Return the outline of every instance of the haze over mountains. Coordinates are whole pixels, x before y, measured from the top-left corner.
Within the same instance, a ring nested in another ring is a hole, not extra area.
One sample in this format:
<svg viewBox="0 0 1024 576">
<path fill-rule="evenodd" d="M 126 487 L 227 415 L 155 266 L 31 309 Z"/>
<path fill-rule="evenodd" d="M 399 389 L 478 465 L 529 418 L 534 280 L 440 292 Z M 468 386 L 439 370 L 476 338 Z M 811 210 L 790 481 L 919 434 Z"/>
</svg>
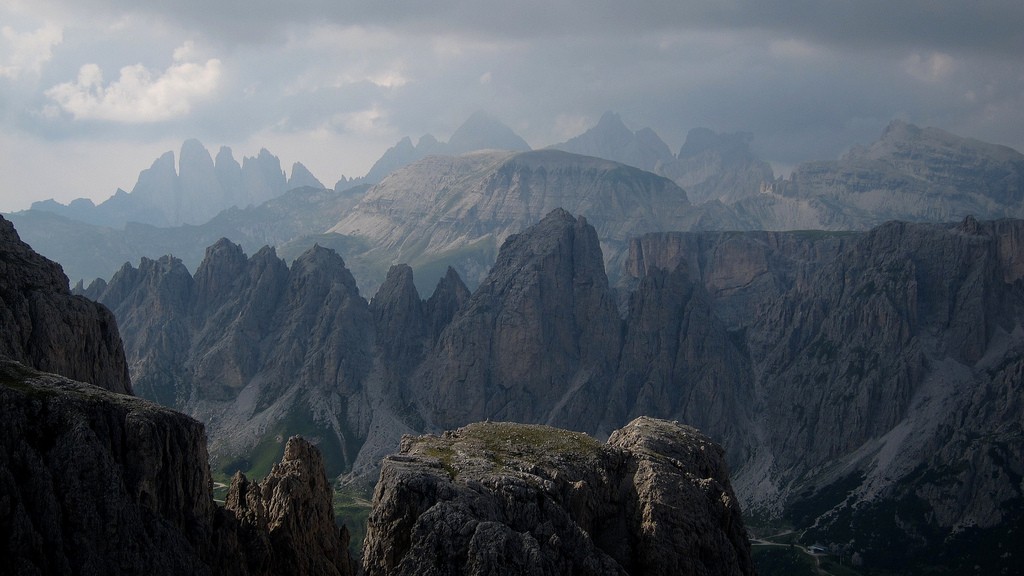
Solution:
<svg viewBox="0 0 1024 576">
<path fill-rule="evenodd" d="M 591 130 L 554 148 L 525 151 L 510 129 L 477 114 L 444 145 L 429 137 L 386 153 L 389 172 L 378 182 L 327 190 L 302 169 L 292 169 L 294 183 L 312 183 L 256 205 L 226 209 L 205 223 L 175 227 L 128 224 L 122 229 L 98 226 L 38 208 L 11 216 L 29 241 L 63 253 L 70 267 L 101 258 L 112 272 L 74 289 L 115 311 L 136 393 L 184 411 L 206 423 L 214 468 L 264 473 L 279 454 L 283 437 L 301 432 L 322 447 L 329 472 L 353 480 L 375 476 L 379 460 L 407 433 L 437 432 L 486 419 L 557 425 L 605 437 L 639 415 L 673 419 L 697 426 L 722 445 L 746 511 L 791 524 L 879 568 L 974 566 L 1000 571 L 1018 560 L 1011 541 L 1024 515 L 1020 406 L 1024 325 L 1021 269 L 1024 204 L 1024 157 L 1018 151 L 894 121 L 877 141 L 834 160 L 803 163 L 788 177 L 778 177 L 750 151 L 751 135 L 694 130 L 676 155 L 649 128 L 634 132 L 609 113 Z M 183 194 L 182 182 L 213 182 L 163 159 L 139 178 Z M 268 152 L 264 181 L 288 183 Z M 197 142 L 181 158 L 203 159 Z M 681 181 L 704 198 L 695 204 Z"/>
<path fill-rule="evenodd" d="M 339 182 L 328 191 L 298 163 L 287 180 L 277 159 L 267 152 L 243 161 L 240 168 L 223 148 L 214 162 L 197 141 L 186 142 L 176 174 L 171 153 L 142 173 L 133 193 L 119 193 L 96 208 L 77 202 L 66 208 L 51 202 L 9 216 L 32 246 L 61 263 L 73 281 L 110 277 L 124 263 L 174 253 L 193 271 L 202 259 L 205 247 L 226 236 L 253 253 L 264 245 L 274 245 L 289 260 L 316 243 L 338 250 L 346 259 L 360 286 L 369 291 L 380 285 L 390 263 L 411 262 L 424 291 L 452 264 L 471 287 L 482 278 L 502 239 L 558 205 L 586 215 L 589 192 L 580 194 L 594 175 L 595 155 L 643 170 L 624 180 L 599 177 L 605 192 L 629 198 L 631 186 L 656 186 L 656 173 L 680 185 L 689 204 L 667 200 L 683 194 L 663 195 L 646 218 L 623 218 L 614 238 L 594 213 L 590 218 L 599 228 L 611 277 L 619 277 L 622 237 L 654 230 L 781 230 L 802 229 L 863 230 L 894 218 L 915 221 L 953 221 L 970 214 L 987 218 L 1024 216 L 1019 193 L 1024 172 L 1024 156 L 1013 150 L 895 121 L 872 146 L 851 149 L 842 159 L 801 163 L 790 177 L 778 177 L 751 151 L 751 134 L 718 134 L 706 129 L 693 129 L 676 155 L 649 128 L 633 132 L 611 113 L 578 137 L 553 147 L 582 156 L 537 151 L 520 162 L 499 162 L 497 150 L 528 150 L 526 143 L 494 118 L 477 112 L 443 144 L 427 134 L 416 147 L 406 139 L 387 152 L 367 177 Z M 182 206 L 206 207 L 209 219 L 193 226 L 163 227 L 130 223 L 100 227 L 95 221 L 124 217 L 126 205 L 143 211 L 150 221 L 182 217 Z M 451 155 L 481 148 L 492 152 L 462 159 Z M 464 219 L 489 214 L 490 224 L 467 224 Z M 502 198 L 503 207 L 477 205 L 493 197 Z M 213 217 L 215 203 L 237 205 Z M 282 198 L 283 189 L 301 185 L 309 187 Z M 276 198 L 257 205 L 257 200 L 273 193 Z M 604 203 L 611 212 L 629 208 Z M 561 174 L 548 182 L 548 174 Z"/>
</svg>

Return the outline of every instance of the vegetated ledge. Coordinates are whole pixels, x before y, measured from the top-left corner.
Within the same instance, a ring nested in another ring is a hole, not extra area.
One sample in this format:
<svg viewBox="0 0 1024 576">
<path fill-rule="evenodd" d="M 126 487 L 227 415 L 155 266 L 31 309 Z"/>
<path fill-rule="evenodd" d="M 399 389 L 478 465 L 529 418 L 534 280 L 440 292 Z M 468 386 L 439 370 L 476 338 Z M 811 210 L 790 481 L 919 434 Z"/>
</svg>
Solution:
<svg viewBox="0 0 1024 576">
<path fill-rule="evenodd" d="M 439 436 L 404 437 L 398 454 L 384 458 L 363 549 L 363 567 L 367 575 L 459 574 L 754 574 L 750 546 L 738 503 L 730 486 L 722 448 L 694 429 L 677 423 L 641 417 L 613 433 L 605 445 L 586 435 L 544 426 L 486 422 L 473 424 Z"/>
</svg>

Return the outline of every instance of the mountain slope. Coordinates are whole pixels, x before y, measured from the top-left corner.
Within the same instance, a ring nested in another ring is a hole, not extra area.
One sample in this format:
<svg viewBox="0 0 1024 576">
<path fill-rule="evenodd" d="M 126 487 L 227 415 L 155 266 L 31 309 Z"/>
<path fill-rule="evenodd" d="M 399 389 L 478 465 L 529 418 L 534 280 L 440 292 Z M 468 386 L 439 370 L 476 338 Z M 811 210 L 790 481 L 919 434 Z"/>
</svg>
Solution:
<svg viewBox="0 0 1024 576">
<path fill-rule="evenodd" d="M 470 297 L 450 272 L 427 301 L 420 299 L 409 267 L 394 267 L 371 304 L 359 298 L 336 256 L 313 253 L 289 270 L 268 250 L 249 259 L 225 242 L 213 248 L 189 308 L 195 326 L 181 369 L 195 376 L 186 400 L 212 425 L 214 451 L 232 441 L 255 458 L 273 446 L 272 435 L 314 425 L 335 471 L 370 472 L 404 433 L 434 431 L 490 418 L 554 424 L 602 436 L 639 414 L 687 421 L 722 442 L 744 507 L 768 518 L 784 519 L 814 538 L 856 552 L 866 565 L 894 570 L 940 562 L 943 542 L 954 543 L 958 560 L 996 568 L 1016 562 L 1010 543 L 1021 502 L 1021 373 L 1024 354 L 1024 221 L 964 221 L 957 225 L 891 223 L 866 233 L 760 232 L 657 233 L 628 242 L 622 296 L 608 284 L 596 228 L 558 209 L 534 226 L 505 240 L 492 270 Z M 174 281 L 173 267 L 152 266 L 153 275 L 110 283 L 105 294 L 119 318 L 131 318 L 133 305 L 122 294 L 149 294 L 135 315 L 170 340 L 177 329 L 155 287 Z M 124 329 L 129 357 L 139 345 L 128 322 Z M 228 435 L 232 421 L 248 432 L 245 440 Z M 155 374 L 134 374 L 139 386 Z"/>
<path fill-rule="evenodd" d="M 1012 149 L 954 135 L 936 128 L 922 128 L 895 120 L 886 129 L 880 139 L 867 148 L 857 146 L 837 161 L 821 161 L 801 163 L 790 178 L 778 180 L 764 190 L 768 193 L 737 202 L 736 209 L 757 219 L 768 229 L 782 229 L 790 227 L 842 229 L 865 229 L 893 219 L 921 222 L 942 222 L 958 220 L 970 215 L 980 218 L 1024 217 L 1024 155 Z"/>
<path fill-rule="evenodd" d="M 329 487 L 317 449 L 300 439 L 289 441 L 284 460 L 246 500 L 264 522 L 253 522 L 236 501 L 221 509 L 214 501 L 203 425 L 189 417 L 132 396 L 117 328 L 106 309 L 81 297 L 71 296 L 60 268 L 21 243 L 9 222 L 0 219 L 0 406 L 0 550 L 2 574 L 229 574 L 248 575 L 317 573 L 341 576 L 352 573 L 344 536 L 334 524 Z M 93 380 L 96 385 L 41 371 L 26 364 Z M 244 477 L 232 482 L 232 493 L 244 492 Z"/>
<path fill-rule="evenodd" d="M 609 258 L 616 256 L 630 236 L 649 231 L 687 228 L 691 213 L 685 192 L 664 178 L 613 162 L 551 150 L 520 153 L 492 151 L 453 157 L 430 157 L 396 172 L 368 191 L 360 203 L 330 231 L 359 239 L 371 248 L 353 262 L 361 277 L 382 278 L 385 263 L 406 262 L 419 271 L 422 281 L 433 282 L 449 264 L 473 285 L 482 278 L 504 239 L 538 221 L 557 207 L 585 215 L 597 231 Z"/>
</svg>

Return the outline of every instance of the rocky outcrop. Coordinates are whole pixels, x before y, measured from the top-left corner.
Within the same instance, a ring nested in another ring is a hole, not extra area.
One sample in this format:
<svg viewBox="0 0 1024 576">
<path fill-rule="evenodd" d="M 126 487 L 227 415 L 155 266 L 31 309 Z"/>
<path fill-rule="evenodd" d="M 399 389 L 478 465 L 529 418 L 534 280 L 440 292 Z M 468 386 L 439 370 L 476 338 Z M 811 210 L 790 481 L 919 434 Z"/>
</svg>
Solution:
<svg viewBox="0 0 1024 576">
<path fill-rule="evenodd" d="M 339 530 L 335 523 L 331 504 L 333 491 L 324 471 L 322 456 L 316 448 L 297 435 L 288 440 L 282 461 L 275 465 L 263 481 L 250 481 L 239 471 L 232 480 L 224 508 L 238 520 L 247 562 L 251 573 L 266 573 L 283 576 L 328 575 L 346 576 L 354 572 L 348 553 L 348 532 L 344 527 Z"/>
<path fill-rule="evenodd" d="M 384 459 L 363 550 L 363 568 L 368 576 L 410 574 L 753 574 L 750 550 L 738 503 L 732 492 L 720 447 L 690 427 L 643 417 L 615 432 L 604 446 L 586 435 L 548 427 L 500 423 L 478 423 L 438 436 L 404 437 L 399 455 Z"/>
<path fill-rule="evenodd" d="M 247 576 L 278 574 L 351 574 L 345 531 L 335 528 L 331 491 L 318 450 L 298 437 L 289 442 L 284 460 L 261 485 L 262 497 L 238 501 L 248 484 L 241 476 L 231 490 L 235 505 L 223 510 L 214 503 L 204 426 L 192 418 L 132 396 L 116 327 L 108 310 L 84 298 L 70 296 L 61 269 L 20 242 L 9 223 L 0 219 L 0 316 L 3 320 L 3 347 L 0 351 L 0 557 L 4 558 L 0 574 L 221 574 Z M 160 310 L 181 306 L 181 290 L 170 282 L 175 275 L 155 273 L 162 264 L 174 268 L 170 259 L 150 263 L 149 277 L 168 281 L 152 293 L 120 290 L 120 296 L 140 302 L 156 302 Z M 97 379 L 101 387 L 39 370 L 11 358 L 46 368 L 61 369 Z M 94 337 L 99 332 L 98 349 L 64 344 Z M 231 246 L 220 246 L 224 263 L 231 262 Z M 202 280 L 199 288 L 213 292 L 219 284 Z M 151 325 L 146 335 L 160 341 Z M 254 519 L 252 509 L 267 511 Z"/>
<path fill-rule="evenodd" d="M 216 466 L 266 473 L 270 458 L 283 447 L 277 438 L 301 432 L 330 447 L 328 465 L 334 474 L 350 465 L 369 424 L 359 419 L 360 394 L 373 362 L 373 315 L 343 260 L 334 252 L 315 245 L 289 267 L 268 247 L 247 258 L 240 247 L 224 239 L 211 246 L 193 278 L 180 261 L 171 257 L 142 261 L 137 269 L 127 264 L 110 282 L 88 291 L 121 316 L 136 389 L 145 397 L 182 410 L 205 421 L 211 437 L 211 454 Z M 263 450 L 263 470 L 252 469 L 255 449 Z"/>
<path fill-rule="evenodd" d="M 104 307 L 83 297 L 70 295 L 67 279 L 59 265 L 40 256 L 21 240 L 10 222 L 0 217 L 0 357 L 6 357 L 43 371 L 52 372 L 77 380 L 99 382 L 114 392 L 131 393 L 131 384 L 115 317 Z"/>
<path fill-rule="evenodd" d="M 207 556 L 216 512 L 206 460 L 205 436 L 201 424 L 185 416 L 144 401 L 5 361 L 0 364 L 0 507 L 0 545 L 5 559 L 2 574 L 142 574 L 210 573 Z"/>
<path fill-rule="evenodd" d="M 248 576 L 279 574 L 352 574 L 345 529 L 336 528 L 331 503 L 331 492 L 318 451 L 300 438 L 290 440 L 284 459 L 262 483 L 253 484 L 240 477 L 231 484 L 229 505 L 222 509 L 213 501 L 203 425 L 184 415 L 142 400 L 0 359 L 0 527 L 0 551 L 5 559 L 0 574 L 218 574 Z"/>
<path fill-rule="evenodd" d="M 662 234 L 639 238 L 632 247 L 629 273 L 648 282 L 661 276 L 660 267 L 683 269 L 703 290 L 711 311 L 710 322 L 690 323 L 690 332 L 723 320 L 730 336 L 702 360 L 688 363 L 687 375 L 696 374 L 730 352 L 729 341 L 740 344 L 742 354 L 727 365 L 750 364 L 738 374 L 754 385 L 749 402 L 760 407 L 749 424 L 755 441 L 731 436 L 694 417 L 732 450 L 739 444 L 752 449 L 734 464 L 734 484 L 749 509 L 787 516 L 795 526 L 812 526 L 807 541 L 840 542 L 869 565 L 901 569 L 916 563 L 1003 570 L 1012 556 L 1007 527 L 1018 521 L 1022 490 L 1013 484 L 1023 471 L 1016 456 L 1024 447 L 1014 438 L 1022 422 L 995 406 L 1016 406 L 1023 395 L 1017 379 L 1024 332 L 1020 265 L 1022 221 L 981 222 L 969 217 L 957 225 L 887 224 L 865 234 L 788 233 Z M 986 538 L 998 553 L 985 553 L 976 542 Z M 668 284 L 655 293 L 674 303 Z M 711 407 L 722 399 L 711 395 Z"/>
<path fill-rule="evenodd" d="M 403 433 L 436 431 L 490 418 L 559 425 L 604 437 L 633 416 L 650 415 L 694 423 L 725 446 L 737 493 L 749 509 L 808 528 L 822 541 L 850 543 L 867 564 L 897 570 L 907 558 L 931 562 L 944 541 L 981 538 L 998 543 L 1020 502 L 1020 422 L 1013 411 L 994 408 L 993 399 L 1012 407 L 1020 403 L 1020 356 L 1024 353 L 1023 222 L 1010 220 L 936 225 L 891 223 L 867 233 L 693 233 L 648 235 L 632 241 L 620 298 L 603 273 L 599 237 L 589 221 L 555 210 L 533 228 L 507 239 L 489 276 L 467 300 L 456 274 L 449 274 L 427 302 L 420 301 L 407 268 L 397 266 L 371 306 L 351 296 L 348 312 L 339 315 L 347 278 L 330 299 L 310 296 L 282 298 L 273 316 L 242 315 L 238 290 L 272 274 L 242 272 L 236 248 L 218 246 L 208 269 L 226 270 L 210 292 L 233 295 L 209 334 L 232 332 L 250 357 L 259 354 L 258 368 L 240 390 L 225 389 L 223 404 L 205 403 L 217 446 L 220 425 L 239 426 L 264 458 L 280 432 L 298 422 L 328 422 L 333 435 L 319 433 L 329 454 L 343 454 L 334 470 L 369 470 Z M 212 368 L 248 365 L 231 359 L 232 341 L 214 339 L 192 350 L 193 359 L 218 358 L 197 388 L 232 380 Z M 324 253 L 302 262 L 304 278 L 345 276 L 315 269 L 338 262 Z M 322 351 L 316 346 L 357 313 L 367 320 L 349 325 L 351 338 Z M 959 556 L 985 562 L 1010 556 L 981 554 L 976 547 Z M 277 328 L 302 319 L 307 331 L 286 335 Z M 300 301 L 309 307 L 293 318 L 281 311 Z M 352 379 L 330 380 L 351 369 Z"/>
</svg>

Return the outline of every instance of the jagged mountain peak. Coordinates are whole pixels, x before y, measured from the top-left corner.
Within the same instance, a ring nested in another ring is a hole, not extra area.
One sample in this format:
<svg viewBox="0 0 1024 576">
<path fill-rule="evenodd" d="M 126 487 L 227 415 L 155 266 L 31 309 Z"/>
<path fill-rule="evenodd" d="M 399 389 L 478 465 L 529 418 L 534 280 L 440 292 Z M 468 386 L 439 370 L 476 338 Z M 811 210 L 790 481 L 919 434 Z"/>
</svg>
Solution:
<svg viewBox="0 0 1024 576">
<path fill-rule="evenodd" d="M 300 162 L 293 163 L 287 186 L 289 190 L 302 187 L 309 187 L 319 189 L 324 189 L 325 187 L 312 173 L 309 169 Z"/>
<path fill-rule="evenodd" d="M 420 300 L 413 278 L 413 270 L 408 264 L 398 264 L 392 266 L 389 270 L 384 281 L 370 302 L 371 307 L 379 308 L 397 300 Z"/>
<path fill-rule="evenodd" d="M 597 124 L 578 136 L 550 147 L 579 154 L 598 157 L 626 164 L 650 171 L 661 165 L 672 161 L 674 157 L 666 144 L 652 129 L 648 128 L 635 132 L 627 127 L 618 114 L 609 111 L 603 114 Z"/>
<path fill-rule="evenodd" d="M 447 144 L 448 154 L 460 154 L 485 149 L 497 149 L 519 151 L 526 151 L 531 149 L 527 143 L 510 128 L 491 115 L 483 111 L 476 111 L 452 134 Z"/>
</svg>

